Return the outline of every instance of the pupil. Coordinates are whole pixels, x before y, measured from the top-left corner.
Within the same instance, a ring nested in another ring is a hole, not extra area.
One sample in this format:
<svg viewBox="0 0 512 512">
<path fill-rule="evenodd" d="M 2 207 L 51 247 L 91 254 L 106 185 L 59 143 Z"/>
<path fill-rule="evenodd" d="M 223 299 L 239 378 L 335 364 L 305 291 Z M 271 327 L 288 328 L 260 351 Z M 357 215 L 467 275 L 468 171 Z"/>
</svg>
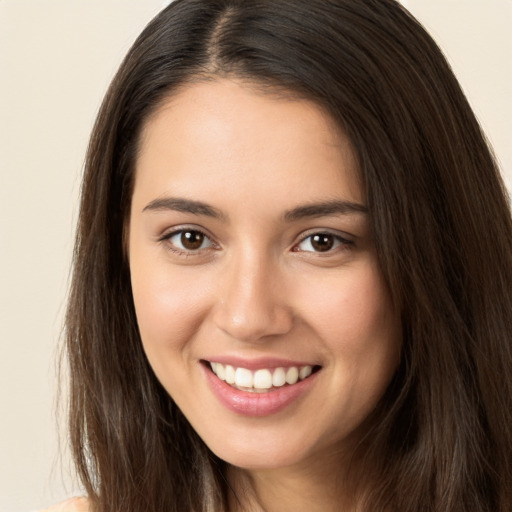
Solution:
<svg viewBox="0 0 512 512">
<path fill-rule="evenodd" d="M 187 249 L 191 250 L 195 250 L 200 248 L 204 240 L 204 236 L 202 233 L 195 231 L 184 231 L 181 236 L 181 242 L 183 246 Z"/>
<path fill-rule="evenodd" d="M 312 236 L 312 245 L 314 249 L 320 252 L 324 252 L 329 250 L 333 247 L 334 243 L 333 236 L 328 234 L 320 234 Z"/>
</svg>

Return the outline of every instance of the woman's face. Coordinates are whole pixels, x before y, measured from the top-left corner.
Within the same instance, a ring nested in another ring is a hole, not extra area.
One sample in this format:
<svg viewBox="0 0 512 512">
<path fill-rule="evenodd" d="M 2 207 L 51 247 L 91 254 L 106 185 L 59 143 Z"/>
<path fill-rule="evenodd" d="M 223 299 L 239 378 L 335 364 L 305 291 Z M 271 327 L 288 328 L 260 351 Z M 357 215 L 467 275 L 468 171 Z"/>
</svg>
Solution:
<svg viewBox="0 0 512 512">
<path fill-rule="evenodd" d="M 140 145 L 129 227 L 129 257 L 135 307 L 144 349 L 156 376 L 212 451 L 231 464 L 246 468 L 274 468 L 318 461 L 334 451 L 349 449 L 354 441 L 352 434 L 380 400 L 399 361 L 400 326 L 377 262 L 363 191 L 351 145 L 327 114 L 312 102 L 267 95 L 246 85 L 222 79 L 190 85 L 178 92 L 147 121 Z"/>
</svg>

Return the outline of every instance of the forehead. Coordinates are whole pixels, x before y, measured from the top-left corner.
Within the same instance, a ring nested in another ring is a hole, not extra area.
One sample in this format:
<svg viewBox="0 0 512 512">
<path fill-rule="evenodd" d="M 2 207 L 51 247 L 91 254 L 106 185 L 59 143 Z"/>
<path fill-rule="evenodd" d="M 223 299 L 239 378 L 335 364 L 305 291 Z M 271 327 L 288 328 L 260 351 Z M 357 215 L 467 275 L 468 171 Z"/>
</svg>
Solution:
<svg viewBox="0 0 512 512">
<path fill-rule="evenodd" d="M 357 163 L 351 143 L 331 116 L 314 102 L 280 94 L 269 94 L 243 83 L 232 80 L 220 79 L 189 84 L 168 98 L 145 123 L 141 136 L 136 166 L 135 193 L 154 194 L 180 193 L 185 196 L 206 195 L 225 199 L 227 194 L 256 195 L 272 204 L 278 191 L 285 192 L 289 202 L 304 201 L 304 193 L 323 196 L 341 194 L 347 199 L 365 203 Z"/>
</svg>

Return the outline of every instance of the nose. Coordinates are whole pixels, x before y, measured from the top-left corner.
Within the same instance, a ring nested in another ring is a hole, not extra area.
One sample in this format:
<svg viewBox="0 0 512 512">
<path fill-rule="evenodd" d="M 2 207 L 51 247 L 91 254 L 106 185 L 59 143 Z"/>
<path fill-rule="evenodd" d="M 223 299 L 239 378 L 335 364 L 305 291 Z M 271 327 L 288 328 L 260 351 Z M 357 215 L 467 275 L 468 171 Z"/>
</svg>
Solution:
<svg viewBox="0 0 512 512">
<path fill-rule="evenodd" d="M 286 334 L 291 330 L 293 322 L 293 315 L 287 299 L 286 287 L 280 271 L 277 264 L 272 265 L 253 254 L 233 261 L 226 271 L 226 277 L 220 286 L 218 300 L 214 312 L 214 321 L 217 327 L 236 340 L 253 343 L 274 336 Z"/>
</svg>

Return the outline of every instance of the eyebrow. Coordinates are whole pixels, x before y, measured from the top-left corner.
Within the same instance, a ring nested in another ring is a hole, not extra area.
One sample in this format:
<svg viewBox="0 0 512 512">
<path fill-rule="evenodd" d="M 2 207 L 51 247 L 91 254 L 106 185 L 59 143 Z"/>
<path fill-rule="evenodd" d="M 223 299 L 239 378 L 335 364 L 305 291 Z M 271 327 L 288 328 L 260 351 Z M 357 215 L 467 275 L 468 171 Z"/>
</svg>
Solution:
<svg viewBox="0 0 512 512">
<path fill-rule="evenodd" d="M 308 204 L 294 208 L 285 212 L 283 218 L 287 223 L 306 218 L 312 218 L 338 214 L 346 215 L 349 214 L 366 214 L 368 211 L 367 207 L 361 204 L 343 200 L 329 200 L 320 202 Z M 166 197 L 153 200 L 144 207 L 143 211 L 164 211 L 169 210 L 181 212 L 223 220 L 226 220 L 226 215 L 216 208 L 204 202 L 181 198 Z"/>
<path fill-rule="evenodd" d="M 217 219 L 226 219 L 225 215 L 219 210 L 214 207 L 203 202 L 181 198 L 164 197 L 166 198 L 159 198 L 152 201 L 144 207 L 143 211 L 164 211 L 169 210 L 193 214 L 196 215 L 211 217 Z"/>
<path fill-rule="evenodd" d="M 316 203 L 308 204 L 294 208 L 285 212 L 284 217 L 285 221 L 290 222 L 306 218 L 312 218 L 326 216 L 336 214 L 340 214 L 344 215 L 351 214 L 368 214 L 368 208 L 361 204 L 343 200 L 329 200 Z"/>
</svg>

